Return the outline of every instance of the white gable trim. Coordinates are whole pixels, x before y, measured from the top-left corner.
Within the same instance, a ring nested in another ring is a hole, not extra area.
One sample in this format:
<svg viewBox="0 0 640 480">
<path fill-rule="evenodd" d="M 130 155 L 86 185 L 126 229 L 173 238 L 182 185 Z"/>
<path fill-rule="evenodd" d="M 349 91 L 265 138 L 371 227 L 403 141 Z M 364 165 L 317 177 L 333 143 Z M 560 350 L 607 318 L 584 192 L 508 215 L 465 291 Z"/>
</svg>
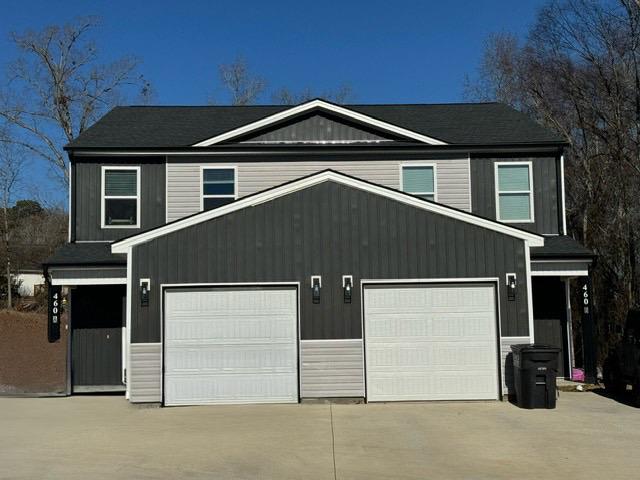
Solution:
<svg viewBox="0 0 640 480">
<path fill-rule="evenodd" d="M 262 119 L 245 125 L 194 144 L 193 147 L 207 147 L 254 131 L 268 126 L 275 123 L 306 112 L 313 109 L 318 109 L 334 113 L 391 133 L 432 145 L 447 145 L 445 142 L 374 118 L 347 108 L 343 107 L 318 99 L 316 99 L 266 117 Z"/>
<path fill-rule="evenodd" d="M 491 220 L 480 217 L 440 204 L 425 201 L 405 193 L 370 183 L 332 171 L 325 171 L 238 200 L 228 205 L 194 215 L 137 235 L 114 242 L 112 248 L 112 253 L 127 253 L 129 248 L 181 229 L 185 228 L 249 207 L 255 206 L 294 192 L 299 191 L 324 182 L 331 181 L 369 192 L 401 202 L 421 209 L 449 217 L 527 241 L 531 247 L 539 247 L 544 246 L 544 237 L 531 233 Z"/>
</svg>

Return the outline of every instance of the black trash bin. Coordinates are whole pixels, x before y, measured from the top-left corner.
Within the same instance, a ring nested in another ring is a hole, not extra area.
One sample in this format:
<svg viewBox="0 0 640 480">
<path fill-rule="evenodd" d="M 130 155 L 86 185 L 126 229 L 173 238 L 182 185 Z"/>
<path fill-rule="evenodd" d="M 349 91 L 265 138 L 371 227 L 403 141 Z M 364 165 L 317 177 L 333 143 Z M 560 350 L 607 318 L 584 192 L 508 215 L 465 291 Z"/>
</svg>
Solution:
<svg viewBox="0 0 640 480">
<path fill-rule="evenodd" d="M 535 344 L 521 344 L 511 346 L 513 354 L 514 378 L 517 405 L 522 408 L 533 409 L 552 409 L 556 407 L 556 379 L 558 367 L 559 348 L 547 345 Z"/>
</svg>

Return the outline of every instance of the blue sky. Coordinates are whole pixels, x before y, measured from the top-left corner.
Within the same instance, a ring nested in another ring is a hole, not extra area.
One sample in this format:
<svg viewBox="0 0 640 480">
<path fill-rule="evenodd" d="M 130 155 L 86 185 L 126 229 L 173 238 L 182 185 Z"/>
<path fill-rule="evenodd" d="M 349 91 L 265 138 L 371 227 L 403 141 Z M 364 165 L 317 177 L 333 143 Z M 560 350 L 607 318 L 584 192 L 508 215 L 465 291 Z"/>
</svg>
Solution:
<svg viewBox="0 0 640 480">
<path fill-rule="evenodd" d="M 347 84 L 353 89 L 355 103 L 419 103 L 462 101 L 465 74 L 472 74 L 482 54 L 483 41 L 490 32 L 509 31 L 524 36 L 543 0 L 481 0 L 472 2 L 440 1 L 295 1 L 177 1 L 3 0 L 0 18 L 0 65 L 4 66 L 16 54 L 9 40 L 9 32 L 64 22 L 76 16 L 100 15 L 104 23 L 94 36 L 104 58 L 109 59 L 132 53 L 142 59 L 141 71 L 153 83 L 158 104 L 204 104 L 212 96 L 218 104 L 229 101 L 218 81 L 217 66 L 243 55 L 252 70 L 266 79 L 270 91 L 286 86 L 296 91 L 309 87 L 320 93 Z M 268 93 L 262 101 L 268 104 L 271 99 Z M 36 161 L 34 170 L 43 170 Z"/>
</svg>

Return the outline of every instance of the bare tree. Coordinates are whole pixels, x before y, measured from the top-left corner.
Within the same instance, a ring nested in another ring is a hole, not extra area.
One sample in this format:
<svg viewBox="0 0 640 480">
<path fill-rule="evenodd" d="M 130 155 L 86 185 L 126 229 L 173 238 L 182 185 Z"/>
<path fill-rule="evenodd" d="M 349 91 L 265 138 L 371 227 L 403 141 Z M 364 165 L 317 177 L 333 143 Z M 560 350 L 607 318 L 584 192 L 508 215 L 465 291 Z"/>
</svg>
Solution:
<svg viewBox="0 0 640 480">
<path fill-rule="evenodd" d="M 334 90 L 327 90 L 317 95 L 309 86 L 300 91 L 296 92 L 286 87 L 283 87 L 272 94 L 272 101 L 277 104 L 288 105 L 295 105 L 317 98 L 322 98 L 337 104 L 344 104 L 352 101 L 354 95 L 351 86 L 345 84 Z"/>
<path fill-rule="evenodd" d="M 11 229 L 12 223 L 10 219 L 10 206 L 16 191 L 18 185 L 24 172 L 25 158 L 21 152 L 10 142 L 0 142 L 0 198 L 3 217 L 3 235 L 5 251 L 5 271 L 7 286 L 7 308 L 12 309 L 11 243 Z"/>
<path fill-rule="evenodd" d="M 466 76 L 464 97 L 478 101 L 497 101 L 519 107 L 521 103 L 519 99 L 521 95 L 518 79 L 519 46 L 517 38 L 513 34 L 505 32 L 490 34 L 484 42 L 484 51 L 478 69 L 478 74 L 473 78 Z"/>
<path fill-rule="evenodd" d="M 231 63 L 219 65 L 219 72 L 220 80 L 225 88 L 230 92 L 232 105 L 249 105 L 254 103 L 264 91 L 266 87 L 266 83 L 263 78 L 250 72 L 245 59 L 243 57 L 239 57 Z"/>
<path fill-rule="evenodd" d="M 13 137 L 12 141 L 26 148 L 48 162 L 57 176 L 66 184 L 68 172 L 65 156 L 62 147 L 88 128 L 94 121 L 112 107 L 121 103 L 126 98 L 137 94 L 143 103 L 152 95 L 150 83 L 138 72 L 139 60 L 133 57 L 124 57 L 109 63 L 100 63 L 98 50 L 90 36 L 99 23 L 96 17 L 87 17 L 62 25 L 52 25 L 42 29 L 11 34 L 11 38 L 20 53 L 16 61 L 9 66 L 7 87 L 0 93 L 0 116 L 15 127 L 22 135 Z"/>
<path fill-rule="evenodd" d="M 481 100 L 491 99 L 503 101 L 534 116 L 538 121 L 559 131 L 566 137 L 571 147 L 566 153 L 568 220 L 573 234 L 599 255 L 594 274 L 595 299 L 602 321 L 622 323 L 629 307 L 640 305 L 639 231 L 640 222 L 640 4 L 635 0 L 611 0 L 603 3 L 593 0 L 552 0 L 540 10 L 526 41 L 520 44 L 507 33 L 490 37 L 476 78 L 467 84 L 466 95 Z M 606 354 L 608 343 L 606 326 L 600 323 L 601 353 Z"/>
</svg>

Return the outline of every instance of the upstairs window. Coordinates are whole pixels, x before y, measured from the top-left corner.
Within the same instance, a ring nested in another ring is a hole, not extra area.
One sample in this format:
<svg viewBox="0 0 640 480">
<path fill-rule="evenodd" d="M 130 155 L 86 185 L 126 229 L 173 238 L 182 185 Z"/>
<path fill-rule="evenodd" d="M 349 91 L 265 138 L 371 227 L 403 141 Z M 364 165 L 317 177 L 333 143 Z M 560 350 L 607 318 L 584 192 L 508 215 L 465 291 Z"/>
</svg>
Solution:
<svg viewBox="0 0 640 480">
<path fill-rule="evenodd" d="M 207 210 L 214 209 L 232 202 L 236 199 L 236 169 L 232 167 L 217 167 L 215 168 L 207 167 L 202 169 L 202 210 Z"/>
<path fill-rule="evenodd" d="M 402 190 L 407 193 L 418 196 L 424 199 L 434 201 L 436 200 L 436 174 L 434 165 L 404 165 L 402 168 Z"/>
<path fill-rule="evenodd" d="M 140 167 L 102 167 L 102 228 L 135 228 L 139 227 L 140 194 Z"/>
<path fill-rule="evenodd" d="M 509 163 L 496 163 L 496 177 L 497 219 L 506 222 L 527 223 L 533 222 L 533 218 L 534 214 L 533 209 L 532 166 L 530 162 L 513 162 Z"/>
</svg>

